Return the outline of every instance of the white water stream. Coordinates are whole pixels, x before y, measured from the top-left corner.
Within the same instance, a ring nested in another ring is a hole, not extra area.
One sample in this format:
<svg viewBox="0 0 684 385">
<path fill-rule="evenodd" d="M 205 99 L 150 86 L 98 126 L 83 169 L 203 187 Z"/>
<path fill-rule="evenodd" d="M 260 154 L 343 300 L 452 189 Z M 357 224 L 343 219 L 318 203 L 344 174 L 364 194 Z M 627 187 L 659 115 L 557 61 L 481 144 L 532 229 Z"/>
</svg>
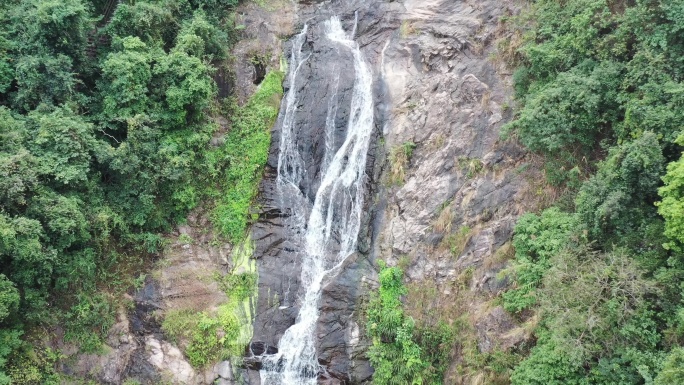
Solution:
<svg viewBox="0 0 684 385">
<path fill-rule="evenodd" d="M 281 134 L 278 166 L 277 187 L 281 202 L 287 201 L 292 210 L 287 226 L 290 234 L 296 238 L 293 243 L 303 245 L 302 256 L 301 284 L 305 291 L 296 323 L 286 330 L 279 343 L 277 354 L 263 357 L 261 375 L 262 385 L 315 385 L 321 368 L 318 362 L 315 345 L 315 329 L 319 314 L 318 306 L 322 287 L 328 274 L 337 267 L 350 255 L 356 251 L 363 206 L 366 161 L 373 125 L 372 75 L 354 38 L 356 24 L 351 34 L 345 32 L 338 17 L 334 17 L 324 23 L 325 38 L 340 46 L 340 53 L 348 52 L 353 58 L 355 75 L 349 120 L 344 141 L 336 152 L 333 140 L 334 122 L 337 111 L 337 92 L 339 81 L 339 72 L 330 82 L 333 87 L 333 93 L 329 101 L 325 132 L 326 150 L 321 169 L 321 180 L 312 205 L 299 188 L 305 174 L 304 161 L 296 142 L 297 84 L 299 71 L 310 56 L 303 57 L 302 47 L 306 39 L 307 27 L 295 38 L 291 54 L 289 78 L 292 86 L 286 98 Z"/>
</svg>

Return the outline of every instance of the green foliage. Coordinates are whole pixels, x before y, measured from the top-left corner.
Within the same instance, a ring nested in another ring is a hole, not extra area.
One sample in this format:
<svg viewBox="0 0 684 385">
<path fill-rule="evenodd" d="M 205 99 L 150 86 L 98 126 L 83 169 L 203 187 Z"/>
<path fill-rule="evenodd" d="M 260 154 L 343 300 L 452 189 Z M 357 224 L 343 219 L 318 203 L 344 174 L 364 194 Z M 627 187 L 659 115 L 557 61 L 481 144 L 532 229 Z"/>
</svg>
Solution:
<svg viewBox="0 0 684 385">
<path fill-rule="evenodd" d="M 551 258 L 569 246 L 572 231 L 576 226 L 576 220 L 572 215 L 562 212 L 556 208 L 550 208 L 540 215 L 530 214 L 523 215 L 518 221 L 513 239 L 513 245 L 516 251 L 514 268 L 516 280 L 516 287 L 503 294 L 503 304 L 505 309 L 512 312 L 518 312 L 528 308 L 536 303 L 535 293 L 546 272 L 551 266 Z"/>
<path fill-rule="evenodd" d="M 159 96 L 161 107 L 159 115 L 164 126 L 170 128 L 181 128 L 187 124 L 197 123 L 204 115 L 202 114 L 208 106 L 216 91 L 214 82 L 209 75 L 207 66 L 197 57 L 191 56 L 181 50 L 174 49 L 167 55 L 162 56 L 154 67 L 153 74 L 158 77 L 158 90 L 163 90 L 163 94 Z"/>
<path fill-rule="evenodd" d="M 523 144 L 546 157 L 546 174 L 552 185 L 577 192 L 574 213 L 564 213 L 552 207 L 540 216 L 526 215 L 519 220 L 514 238 L 516 283 L 513 289 L 503 294 L 504 307 L 524 317 L 537 312 L 536 345 L 515 369 L 511 378 L 512 384 L 628 384 L 679 383 L 675 366 L 681 352 L 672 346 L 682 345 L 682 301 L 681 282 L 684 272 L 681 243 L 684 239 L 682 172 L 680 154 L 684 139 L 676 140 L 684 126 L 684 36 L 683 9 L 678 1 L 543 0 L 534 2 L 518 20 L 522 42 L 514 56 L 520 65 L 514 76 L 516 94 L 522 106 L 515 121 L 506 126 L 506 135 L 516 135 Z"/>
<path fill-rule="evenodd" d="M 20 338 L 23 333 L 19 330 L 13 329 L 0 329 L 0 385 L 11 385 L 11 379 L 9 375 L 6 371 L 7 367 L 8 359 L 12 354 L 22 346 L 22 342 Z"/>
<path fill-rule="evenodd" d="M 114 323 L 115 319 L 114 310 L 111 305 L 111 301 L 101 294 L 88 295 L 80 294 L 77 297 L 78 302 L 71 307 L 66 316 L 66 327 L 65 340 L 77 342 L 80 346 L 82 351 L 87 352 L 95 352 L 100 349 L 103 339 L 106 335 L 109 329 Z"/>
<path fill-rule="evenodd" d="M 198 368 L 203 368 L 209 364 L 231 356 L 240 356 L 244 350 L 244 343 L 241 339 L 242 322 L 238 316 L 242 302 L 255 294 L 256 286 L 256 275 L 251 273 L 242 273 L 240 274 L 228 274 L 217 277 L 220 288 L 224 290 L 229 299 L 226 303 L 221 305 L 214 314 L 200 313 L 187 309 L 177 309 L 171 310 L 165 315 L 162 325 L 163 332 L 177 343 L 185 342 L 185 353 L 192 365 Z"/>
<path fill-rule="evenodd" d="M 390 184 L 400 185 L 405 182 L 405 172 L 410 162 L 417 144 L 411 142 L 406 142 L 391 149 L 389 154 L 390 168 Z"/>
<path fill-rule="evenodd" d="M 210 61 L 214 59 L 222 59 L 226 57 L 225 47 L 228 40 L 227 34 L 209 21 L 206 14 L 201 11 L 197 11 L 190 20 L 184 23 L 177 37 L 176 49 L 192 56 L 201 58 L 205 61 Z"/>
<path fill-rule="evenodd" d="M 616 351 L 629 346 L 637 346 L 644 349 L 654 349 L 660 341 L 653 318 L 653 314 L 645 304 L 646 296 L 658 294 L 653 281 L 646 279 L 643 272 L 634 260 L 630 259 L 621 249 L 608 254 L 603 254 L 580 248 L 575 250 L 556 254 L 551 261 L 553 266 L 545 276 L 543 286 L 539 292 L 541 313 L 544 318 L 544 326 L 553 332 L 548 338 L 554 340 L 558 349 L 564 349 L 569 357 L 579 360 L 598 355 L 610 355 Z"/>
<path fill-rule="evenodd" d="M 16 88 L 12 96 L 14 107 L 27 112 L 42 103 L 56 104 L 78 99 L 76 88 L 78 82 L 77 73 L 90 73 L 91 65 L 86 59 L 87 36 L 93 25 L 93 20 L 82 0 L 20 0 L 12 7 L 8 7 L 4 22 L 9 43 L 7 47 L 12 58 L 8 63 L 14 63 Z"/>
<path fill-rule="evenodd" d="M 246 346 L 252 338 L 251 323 L 253 319 L 253 305 L 257 287 L 256 265 L 252 262 L 253 244 L 249 237 L 236 247 L 233 253 L 234 271 L 227 274 L 222 274 L 217 271 L 214 277 L 218 284 L 220 289 L 224 291 L 228 300 L 216 309 L 209 312 L 198 313 L 190 309 L 172 309 L 166 313 L 162 324 L 162 328 L 167 336 L 184 348 L 185 353 L 192 365 L 200 369 L 219 360 L 231 357 L 236 358 L 243 356 Z"/>
<path fill-rule="evenodd" d="M 182 13 L 182 9 L 177 2 L 173 1 L 152 2 L 148 1 L 136 1 L 131 4 L 125 3 L 119 5 L 114 13 L 110 22 L 106 27 L 104 32 L 113 38 L 136 37 L 147 44 L 157 44 L 165 48 L 171 47 L 179 29 L 177 15 L 174 15 L 174 11 Z"/>
<path fill-rule="evenodd" d="M 655 219 L 653 203 L 657 198 L 656 194 L 665 161 L 659 141 L 654 133 L 647 132 L 633 141 L 612 148 L 606 160 L 598 164 L 598 172 L 582 186 L 576 201 L 578 214 L 587 227 L 593 239 L 606 241 L 611 237 L 620 238 L 639 229 Z M 620 239 L 610 239 L 616 243 Z"/>
<path fill-rule="evenodd" d="M 513 384 L 613 384 L 617 377 L 623 377 L 619 384 L 631 384 L 640 383 L 657 371 L 661 358 L 656 351 L 662 337 L 658 334 L 655 313 L 649 310 L 645 299 L 657 292 L 654 282 L 645 278 L 635 262 L 622 252 L 618 251 L 608 254 L 601 254 L 582 248 L 557 253 L 550 261 L 552 266 L 545 274 L 542 287 L 538 291 L 539 310 L 542 318 L 537 344 L 528 358 L 516 367 L 511 378 Z"/>
<path fill-rule="evenodd" d="M 103 95 L 102 102 L 102 119 L 110 124 L 117 122 L 125 124 L 128 120 L 146 112 L 150 106 L 146 105 L 152 102 L 148 98 L 149 91 L 148 87 L 152 78 L 151 64 L 153 57 L 146 44 L 136 37 L 129 36 L 121 40 L 122 51 L 113 52 L 108 55 L 102 66 L 102 82 L 100 87 Z"/>
<path fill-rule="evenodd" d="M 226 169 L 225 173 L 218 182 L 224 194 L 218 200 L 213 215 L 213 220 L 217 228 L 232 241 L 236 242 L 242 239 L 249 219 L 249 209 L 258 191 L 258 186 L 263 168 L 267 161 L 270 142 L 270 129 L 278 113 L 280 99 L 282 95 L 282 86 L 283 72 L 270 72 L 265 78 L 257 91 L 243 107 L 237 109 L 233 118 L 231 131 L 227 134 L 225 145 L 215 153 L 210 155 L 212 160 L 211 169 Z"/>
<path fill-rule="evenodd" d="M 23 332 L 60 324 L 67 339 L 89 352 L 98 351 L 114 317 L 117 297 L 135 283 L 136 270 L 150 254 L 160 252 L 163 232 L 182 219 L 204 199 L 220 199 L 214 218 L 231 228 L 230 236 L 242 235 L 270 144 L 269 130 L 278 110 L 282 74 L 271 74 L 256 97 L 233 119 L 235 127 L 226 145 L 214 149 L 209 144 L 218 127 L 210 116 L 217 102 L 213 63 L 226 59 L 234 27 L 230 14 L 236 1 L 161 0 L 120 2 L 109 20 L 105 18 L 103 1 L 69 0 L 11 0 L 0 6 L 0 215 L 0 384 L 55 384 L 48 368 L 55 364 L 22 340 Z M 216 351 L 233 348 L 219 336 L 212 337 L 212 322 L 199 323 L 191 345 L 205 357 L 196 356 L 195 362 L 218 357 Z M 229 339 L 239 331 L 231 309 L 214 316 L 217 327 Z M 254 276 L 244 275 L 230 283 L 243 298 L 254 284 Z M 219 338 L 221 348 L 214 349 L 214 337 Z M 232 189 L 224 199 L 222 189 Z"/>
<path fill-rule="evenodd" d="M 9 316 L 13 314 L 18 310 L 20 299 L 19 293 L 15 286 L 12 282 L 8 280 L 6 276 L 0 273 L 0 323 Z"/>
<path fill-rule="evenodd" d="M 679 160 L 671 163 L 667 166 L 667 172 L 663 178 L 665 185 L 658 190 L 658 192 L 662 199 L 657 205 L 659 214 L 665 219 L 665 234 L 672 240 L 665 246 L 680 251 L 682 250 L 681 244 L 684 244 L 684 153 Z M 678 138 L 679 145 L 684 145 L 684 134 Z"/>
<path fill-rule="evenodd" d="M 239 274 L 227 274 L 219 279 L 219 287 L 233 300 L 240 302 L 250 297 L 255 293 L 257 282 L 257 277 L 255 273 L 241 273 Z"/>
<path fill-rule="evenodd" d="M 597 63 L 589 60 L 566 72 L 559 74 L 554 81 L 540 86 L 529 93 L 525 100 L 525 108 L 521 110 L 517 119 L 507 125 L 504 132 L 516 132 L 523 144 L 532 150 L 547 154 L 553 154 L 559 151 L 573 150 L 577 147 L 592 151 L 598 138 L 606 135 L 605 131 L 617 118 L 619 107 L 616 100 L 621 74 L 621 65 L 609 62 Z"/>
<path fill-rule="evenodd" d="M 584 373 L 581 367 L 572 363 L 570 358 L 565 355 L 564 352 L 558 352 L 552 344 L 540 344 L 532 349 L 529 357 L 516 367 L 511 377 L 511 384 L 518 385 L 548 385 L 588 385 L 588 381 L 584 377 Z"/>
<path fill-rule="evenodd" d="M 94 152 L 98 150 L 98 144 L 94 137 L 94 127 L 72 111 L 65 107 L 59 107 L 52 110 L 43 111 L 39 110 L 29 113 L 27 123 L 27 130 L 33 137 L 27 139 L 27 149 L 37 156 L 37 172 L 42 176 L 48 177 L 61 185 L 74 185 L 87 180 Z"/>
<path fill-rule="evenodd" d="M 446 246 L 447 246 L 453 258 L 458 258 L 464 250 L 468 242 L 471 238 L 472 229 L 467 226 L 461 226 L 457 231 L 452 233 L 445 236 L 442 242 Z"/>
<path fill-rule="evenodd" d="M 71 101 L 75 98 L 77 80 L 75 76 L 72 59 L 64 55 L 51 56 L 47 54 L 41 55 L 27 55 L 19 57 L 16 62 L 16 75 L 17 91 L 13 96 L 15 106 L 20 110 L 28 111 L 42 103 L 55 105 Z"/>
<path fill-rule="evenodd" d="M 662 369 L 655 378 L 654 385 L 671 385 L 684 383 L 684 348 L 679 347 L 672 350 L 665 360 Z"/>
<path fill-rule="evenodd" d="M 161 327 L 165 334 L 172 341 L 177 344 L 186 336 L 187 331 L 192 329 L 197 320 L 197 316 L 194 311 L 186 309 L 170 309 L 165 315 Z"/>
<path fill-rule="evenodd" d="M 403 284 L 403 271 L 397 267 L 383 267 L 380 273 L 380 287 L 377 295 L 372 295 L 367 311 L 368 322 L 366 328 L 368 336 L 372 339 L 373 344 L 368 350 L 368 357 L 375 371 L 373 377 L 373 384 L 441 384 L 448 363 L 450 348 L 454 341 L 455 336 L 451 327 L 442 323 L 432 328 L 416 328 L 415 321 L 404 313 L 400 298 L 408 292 Z"/>
<path fill-rule="evenodd" d="M 526 18 L 536 20 L 532 30 L 526 34 L 519 52 L 524 61 L 515 76 L 516 88 L 523 107 L 518 113 L 518 119 L 506 126 L 505 132 L 509 135 L 515 133 L 521 141 L 532 150 L 553 157 L 558 167 L 575 167 L 579 159 L 596 158 L 599 140 L 610 146 L 641 137 L 643 133 L 651 131 L 664 141 L 661 146 L 673 142 L 684 123 L 684 95 L 682 83 L 684 71 L 681 22 L 677 17 L 682 11 L 670 1 L 651 1 L 622 2 L 579 0 L 568 1 L 562 4 L 551 0 L 535 2 Z"/>
<path fill-rule="evenodd" d="M 219 324 L 217 320 L 204 314 L 200 314 L 199 319 L 195 325 L 191 337 L 191 341 L 186 352 L 191 364 L 196 367 L 203 367 L 211 361 L 215 360 L 217 353 L 216 351 L 219 346 L 219 341 L 218 332 Z"/>
<path fill-rule="evenodd" d="M 466 172 L 466 178 L 470 179 L 479 174 L 485 168 L 484 163 L 480 159 L 464 157 L 458 157 L 458 166 Z"/>
<path fill-rule="evenodd" d="M 175 43 L 177 47 L 204 47 L 204 52 L 186 52 L 197 57 L 212 58 L 222 58 L 225 54 L 225 49 L 221 44 L 232 31 L 233 26 L 229 16 L 238 0 L 162 0 L 160 1 L 137 1 L 119 5 L 110 22 L 103 31 L 112 38 L 131 36 L 137 37 L 147 44 L 153 43 L 166 49 L 171 48 Z M 192 35 L 198 36 L 203 42 L 193 39 Z"/>
</svg>

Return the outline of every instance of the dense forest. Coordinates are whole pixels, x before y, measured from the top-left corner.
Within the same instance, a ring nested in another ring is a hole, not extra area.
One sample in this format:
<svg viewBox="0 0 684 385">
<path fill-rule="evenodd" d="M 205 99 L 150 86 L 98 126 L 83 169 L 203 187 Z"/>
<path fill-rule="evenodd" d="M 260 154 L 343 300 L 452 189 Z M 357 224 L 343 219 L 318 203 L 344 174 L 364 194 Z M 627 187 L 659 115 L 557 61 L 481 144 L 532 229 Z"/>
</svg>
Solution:
<svg viewBox="0 0 684 385">
<path fill-rule="evenodd" d="M 517 224 L 514 237 L 516 287 L 503 294 L 503 307 L 523 318 L 536 314 L 535 347 L 521 353 L 523 359 L 512 371 L 511 384 L 684 384 L 684 304 L 682 298 L 684 270 L 684 160 L 682 156 L 684 120 L 684 1 L 672 0 L 599 1 L 595 0 L 535 1 L 525 13 L 510 22 L 520 28 L 513 39 L 502 44 L 517 68 L 514 76 L 516 96 L 521 106 L 514 121 L 507 125 L 505 135 L 514 136 L 529 149 L 545 157 L 547 181 L 563 192 L 556 204 L 540 213 L 524 215 Z"/>
<path fill-rule="evenodd" d="M 60 353 L 42 348 L 38 342 L 58 328 L 66 341 L 79 345 L 82 351 L 98 352 L 124 292 L 134 286 L 137 275 L 163 246 L 163 234 L 201 202 L 207 202 L 215 225 L 225 237 L 235 242 L 243 237 L 251 203 L 270 142 L 268 128 L 278 112 L 272 94 L 282 93 L 280 74 L 266 76 L 262 94 L 240 108 L 231 98 L 219 98 L 213 75 L 227 63 L 229 49 L 237 35 L 233 11 L 239 0 L 162 0 L 158 1 L 56 0 L 6 0 L 0 7 L 0 222 L 0 384 L 59 384 L 59 375 L 52 371 Z M 221 145 L 210 145 L 211 138 L 220 128 L 211 116 L 232 116 L 232 128 Z"/>
</svg>

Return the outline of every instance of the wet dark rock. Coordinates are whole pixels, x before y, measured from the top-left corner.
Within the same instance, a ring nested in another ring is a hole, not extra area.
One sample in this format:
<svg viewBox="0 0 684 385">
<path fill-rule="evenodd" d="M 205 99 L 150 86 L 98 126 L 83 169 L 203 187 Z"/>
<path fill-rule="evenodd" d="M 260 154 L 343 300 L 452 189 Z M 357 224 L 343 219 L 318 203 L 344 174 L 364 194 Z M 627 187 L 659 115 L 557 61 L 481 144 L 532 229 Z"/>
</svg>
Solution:
<svg viewBox="0 0 684 385">
<path fill-rule="evenodd" d="M 257 61 L 253 63 L 254 67 L 253 83 L 258 86 L 264 80 L 266 73 L 266 64 L 261 62 L 262 61 L 257 60 Z"/>
<path fill-rule="evenodd" d="M 320 305 L 320 315 L 317 327 L 317 350 L 319 354 L 319 361 L 325 365 L 329 375 L 347 383 L 361 383 L 369 379 L 369 373 L 373 372 L 364 354 L 370 342 L 363 336 L 362 322 L 355 313 L 361 299 L 368 294 L 369 287 L 364 277 L 375 273 L 370 261 L 361 254 L 356 254 L 349 257 L 341 267 L 340 272 L 331 279 L 323 289 L 323 293 Z"/>
<path fill-rule="evenodd" d="M 155 280 L 150 277 L 146 277 L 145 283 L 141 289 L 135 293 L 134 300 L 135 305 L 134 310 L 130 315 L 130 321 L 131 329 L 136 335 L 153 334 L 161 334 L 161 326 L 154 314 L 155 310 L 163 309 L 162 297 L 160 291 L 159 285 Z"/>
<path fill-rule="evenodd" d="M 130 364 L 128 368 L 128 378 L 134 379 L 141 383 L 141 385 L 149 385 L 158 384 L 161 380 L 161 376 L 156 367 L 147 361 L 146 355 L 143 350 L 138 350 L 132 355 Z"/>
<path fill-rule="evenodd" d="M 261 356 L 265 354 L 268 355 L 272 355 L 278 353 L 277 347 L 265 344 L 265 343 L 256 341 L 258 342 L 251 342 L 248 347 L 248 354 L 251 356 Z"/>
<path fill-rule="evenodd" d="M 310 58 L 302 64 L 297 81 L 286 79 L 283 87 L 289 92 L 298 92 L 298 111 L 295 116 L 296 142 L 304 151 L 305 176 L 299 188 L 312 204 L 321 178 L 321 167 L 325 151 L 325 130 L 329 104 L 337 106 L 333 121 L 333 150 L 337 150 L 344 140 L 348 124 L 355 76 L 353 58 L 348 51 L 323 36 L 323 23 L 333 15 L 339 15 L 346 30 L 351 32 L 358 11 L 357 39 L 370 66 L 377 69 L 384 40 L 400 26 L 397 16 L 391 16 L 400 6 L 384 2 L 336 1 L 323 7 L 309 6 L 316 2 L 301 2 L 300 19 L 306 20 L 309 28 L 303 50 Z M 326 379 L 321 379 L 321 383 L 360 383 L 368 379 L 373 372 L 364 354 L 366 342 L 354 314 L 364 292 L 362 277 L 376 275 L 368 258 L 372 250 L 371 214 L 373 203 L 370 193 L 379 178 L 378 164 L 385 160 L 378 143 L 382 133 L 384 115 L 376 109 L 384 100 L 380 78 L 375 84 L 376 118 L 373 140 L 369 149 L 366 172 L 369 177 L 365 187 L 367 207 L 358 244 L 360 253 L 346 261 L 345 268 L 328 277 L 321 301 L 321 316 L 317 326 L 319 359 L 325 367 Z M 260 188 L 260 203 L 262 215 L 252 231 L 256 244 L 255 256 L 259 272 L 259 292 L 254 329 L 253 344 L 276 346 L 286 329 L 294 324 L 299 308 L 299 299 L 305 289 L 300 287 L 301 261 L 300 246 L 287 232 L 287 222 L 292 213 L 290 208 L 278 199 L 275 183 L 280 139 L 280 121 L 274 129 L 267 170 Z M 260 367 L 260 359 L 250 356 L 245 365 L 254 370 Z"/>
</svg>

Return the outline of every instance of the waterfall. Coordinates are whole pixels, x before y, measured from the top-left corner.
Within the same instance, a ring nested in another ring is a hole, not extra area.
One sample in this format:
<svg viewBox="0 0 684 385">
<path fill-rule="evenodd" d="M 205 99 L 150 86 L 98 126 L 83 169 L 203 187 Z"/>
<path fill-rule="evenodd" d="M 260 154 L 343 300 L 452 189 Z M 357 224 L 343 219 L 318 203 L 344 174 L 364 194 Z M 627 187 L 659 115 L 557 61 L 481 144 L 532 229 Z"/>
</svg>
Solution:
<svg viewBox="0 0 684 385">
<path fill-rule="evenodd" d="M 297 76 L 301 67 L 310 57 L 302 55 L 302 47 L 306 39 L 307 26 L 294 40 L 290 61 L 289 76 L 291 87 L 284 104 L 277 179 L 276 184 L 281 203 L 292 210 L 287 226 L 289 233 L 302 248 L 299 252 L 302 257 L 301 285 L 305 289 L 299 314 L 294 325 L 287 329 L 280 341 L 277 354 L 264 357 L 261 373 L 262 385 L 315 385 L 321 368 L 317 360 L 314 334 L 319 313 L 318 304 L 326 276 L 356 250 L 363 206 L 366 161 L 373 125 L 372 76 L 358 45 L 354 40 L 356 24 L 351 35 L 345 32 L 338 17 L 333 17 L 324 23 L 325 37 L 341 48 L 339 52 L 348 52 L 353 58 L 355 76 L 348 124 L 344 141 L 336 152 L 333 140 L 334 121 L 337 111 L 337 92 L 339 77 L 330 80 L 334 90 L 328 104 L 328 116 L 325 129 L 326 151 L 321 170 L 320 183 L 312 205 L 299 187 L 305 174 L 303 160 L 295 141 L 296 135 L 295 115 L 297 111 Z"/>
</svg>

